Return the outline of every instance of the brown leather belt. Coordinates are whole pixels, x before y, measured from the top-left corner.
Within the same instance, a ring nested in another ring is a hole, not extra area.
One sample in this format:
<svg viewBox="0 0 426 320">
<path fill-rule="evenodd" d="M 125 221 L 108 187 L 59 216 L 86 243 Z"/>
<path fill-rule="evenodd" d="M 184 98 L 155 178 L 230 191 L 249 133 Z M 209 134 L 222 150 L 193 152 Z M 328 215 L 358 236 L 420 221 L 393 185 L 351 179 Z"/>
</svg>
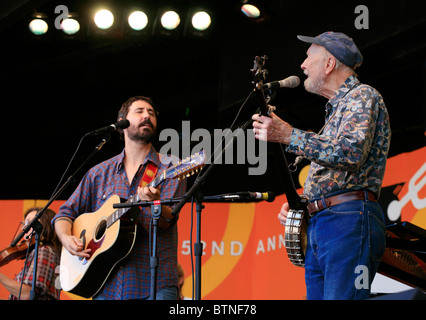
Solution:
<svg viewBox="0 0 426 320">
<path fill-rule="evenodd" d="M 317 200 L 307 205 L 308 214 L 312 215 L 324 209 L 349 201 L 360 200 L 367 200 L 365 193 L 362 189 L 358 191 L 351 191 L 333 196 L 329 197 L 323 199 L 325 203 L 325 207 L 322 199 Z M 375 197 L 373 193 L 369 191 L 367 191 L 369 201 L 376 201 Z"/>
</svg>

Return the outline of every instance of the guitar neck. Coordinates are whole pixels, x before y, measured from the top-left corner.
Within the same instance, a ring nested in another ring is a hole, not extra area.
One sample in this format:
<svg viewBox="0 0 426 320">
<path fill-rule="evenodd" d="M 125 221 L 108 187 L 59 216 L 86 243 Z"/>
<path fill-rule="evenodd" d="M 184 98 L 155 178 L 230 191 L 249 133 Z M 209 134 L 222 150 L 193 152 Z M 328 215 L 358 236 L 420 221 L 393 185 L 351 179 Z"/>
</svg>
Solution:
<svg viewBox="0 0 426 320">
<path fill-rule="evenodd" d="M 107 218 L 107 227 L 111 226 L 112 225 L 131 209 L 131 207 L 127 208 L 122 208 L 118 209 Z M 167 173 L 171 173 L 169 172 L 175 169 L 173 168 L 169 168 L 171 169 L 165 170 L 158 175 L 148 184 L 147 183 L 147 187 L 156 187 L 162 182 L 166 179 Z M 142 201 L 137 193 L 136 194 L 130 197 L 126 203 L 136 203 Z"/>
<path fill-rule="evenodd" d="M 304 210 L 306 207 L 304 202 L 301 198 L 297 193 L 293 178 L 288 168 L 288 163 L 283 146 L 280 144 L 274 144 L 275 148 L 275 152 L 281 156 L 280 159 L 283 162 L 284 168 L 280 170 L 283 176 L 285 193 L 289 204 L 290 208 L 296 210 Z M 261 114 L 265 116 L 270 117 L 271 109 L 265 104 L 261 104 Z M 264 96 L 263 90 L 260 90 L 262 95 Z M 280 167 L 283 164 L 279 164 Z"/>
<path fill-rule="evenodd" d="M 160 174 L 155 177 L 147 186 L 156 188 L 160 183 L 166 179 L 166 170 Z"/>
<path fill-rule="evenodd" d="M 204 152 L 200 150 L 200 152 L 183 161 L 179 161 L 177 164 L 170 167 L 154 177 L 154 179 L 146 186 L 155 188 L 166 179 L 183 178 L 187 177 L 196 170 L 204 165 L 205 157 Z M 121 208 L 112 213 L 107 219 L 107 228 L 113 224 L 129 211 L 131 207 L 127 208 Z M 126 203 L 136 203 L 142 201 L 137 193 L 136 195 L 131 196 Z"/>
<path fill-rule="evenodd" d="M 277 155 L 284 164 L 284 168 L 280 169 L 283 163 L 278 163 L 277 165 L 284 181 L 284 188 L 290 208 L 296 210 L 305 210 L 305 200 L 303 199 L 297 194 L 293 179 L 289 171 L 287 161 L 284 150 L 281 144 L 274 144 L 276 147 L 276 151 Z M 265 55 L 260 57 L 256 55 L 254 62 L 254 66 L 251 70 L 253 74 L 253 82 L 255 85 L 255 91 L 259 100 L 260 110 L 259 114 L 270 118 L 270 113 L 272 112 L 272 108 L 268 105 L 263 88 L 264 88 L 263 82 L 268 71 L 264 67 L 265 61 L 269 58 Z"/>
</svg>

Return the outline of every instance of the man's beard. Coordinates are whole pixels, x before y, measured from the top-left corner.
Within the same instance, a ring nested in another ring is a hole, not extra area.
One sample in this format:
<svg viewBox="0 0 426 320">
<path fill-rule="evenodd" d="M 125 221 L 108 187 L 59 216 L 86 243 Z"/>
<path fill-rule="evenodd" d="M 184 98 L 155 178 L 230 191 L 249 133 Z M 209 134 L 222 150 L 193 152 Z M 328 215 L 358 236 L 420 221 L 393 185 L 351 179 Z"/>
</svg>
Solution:
<svg viewBox="0 0 426 320">
<path fill-rule="evenodd" d="M 324 74 L 320 74 L 316 79 L 309 76 L 304 82 L 304 86 L 306 91 L 316 94 L 321 95 L 321 93 L 320 92 L 323 86 L 325 79 L 326 75 Z"/>
<path fill-rule="evenodd" d="M 128 130 L 128 135 L 129 139 L 133 140 L 133 141 L 145 143 L 147 144 L 152 142 L 156 134 L 156 129 L 151 122 L 152 121 L 147 120 L 142 123 L 138 128 L 134 129 L 134 127 L 130 127 Z M 148 125 L 150 126 L 152 130 L 144 129 L 141 133 L 139 128 L 144 125 Z"/>
</svg>

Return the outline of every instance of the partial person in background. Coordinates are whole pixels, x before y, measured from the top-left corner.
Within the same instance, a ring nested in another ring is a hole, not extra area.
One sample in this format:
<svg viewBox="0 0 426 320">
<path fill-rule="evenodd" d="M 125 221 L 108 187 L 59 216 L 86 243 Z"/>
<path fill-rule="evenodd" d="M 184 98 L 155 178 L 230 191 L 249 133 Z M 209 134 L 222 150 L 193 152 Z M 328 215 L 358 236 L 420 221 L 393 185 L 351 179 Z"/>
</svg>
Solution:
<svg viewBox="0 0 426 320">
<path fill-rule="evenodd" d="M 34 300 L 58 300 L 60 296 L 60 289 L 56 288 L 55 284 L 55 280 L 58 275 L 54 272 L 60 261 L 61 245 L 51 225 L 51 220 L 57 214 L 52 209 L 46 209 L 39 220 L 40 223 L 43 227 L 40 237 L 40 244 L 38 252 L 37 267 L 37 274 L 35 286 L 35 293 Z M 30 246 L 28 257 L 26 259 L 26 264 L 13 280 L 0 272 L 0 284 L 4 286 L 10 293 L 9 300 L 29 300 L 33 282 L 34 253 L 35 254 L 34 246 Z M 24 215 L 25 224 L 31 222 L 36 215 L 43 208 L 39 207 L 34 207 L 27 210 Z M 24 236 L 30 241 L 32 232 L 32 229 Z"/>
</svg>

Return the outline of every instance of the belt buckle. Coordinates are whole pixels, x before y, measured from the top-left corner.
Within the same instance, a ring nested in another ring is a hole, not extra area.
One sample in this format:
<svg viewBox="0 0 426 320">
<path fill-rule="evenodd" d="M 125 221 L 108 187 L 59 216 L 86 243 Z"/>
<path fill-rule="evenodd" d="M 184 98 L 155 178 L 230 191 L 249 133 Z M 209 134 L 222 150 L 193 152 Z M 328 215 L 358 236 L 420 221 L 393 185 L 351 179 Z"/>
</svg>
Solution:
<svg viewBox="0 0 426 320">
<path fill-rule="evenodd" d="M 315 203 L 315 207 L 317 212 L 321 211 L 320 210 L 320 209 L 318 205 L 318 200 L 317 200 L 313 203 Z"/>
<path fill-rule="evenodd" d="M 315 206 L 315 212 L 314 210 L 311 214 L 310 212 L 309 215 L 311 217 L 313 217 L 314 214 L 320 211 L 320 209 L 318 205 L 318 200 L 314 200 L 316 201 L 312 202 Z"/>
</svg>

